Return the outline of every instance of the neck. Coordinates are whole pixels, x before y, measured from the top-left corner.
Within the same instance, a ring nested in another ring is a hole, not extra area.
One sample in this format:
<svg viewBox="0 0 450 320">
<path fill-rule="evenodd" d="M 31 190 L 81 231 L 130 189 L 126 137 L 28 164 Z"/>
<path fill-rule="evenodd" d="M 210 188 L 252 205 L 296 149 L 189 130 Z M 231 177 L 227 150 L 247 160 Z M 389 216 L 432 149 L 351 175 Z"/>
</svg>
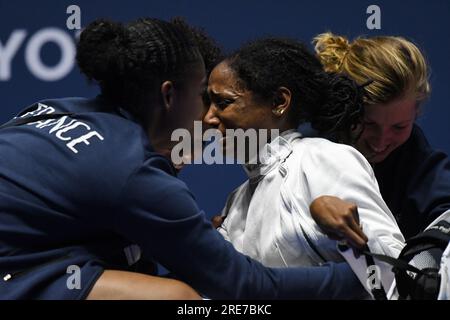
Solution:
<svg viewBox="0 0 450 320">
<path fill-rule="evenodd" d="M 297 129 L 297 126 L 295 125 L 289 124 L 287 123 L 279 127 L 280 133 L 281 133 L 285 131 L 296 129 Z"/>
</svg>

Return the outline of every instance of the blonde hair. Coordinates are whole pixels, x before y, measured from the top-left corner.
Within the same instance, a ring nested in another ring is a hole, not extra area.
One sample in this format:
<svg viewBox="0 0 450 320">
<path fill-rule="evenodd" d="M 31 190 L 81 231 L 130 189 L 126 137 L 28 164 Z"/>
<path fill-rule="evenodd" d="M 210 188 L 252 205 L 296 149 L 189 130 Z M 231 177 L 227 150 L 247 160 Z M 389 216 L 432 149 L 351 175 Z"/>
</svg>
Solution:
<svg viewBox="0 0 450 320">
<path fill-rule="evenodd" d="M 313 41 L 317 55 L 327 72 L 345 73 L 360 85 L 372 80 L 374 81 L 365 87 L 366 91 L 365 103 L 370 105 L 390 102 L 394 99 L 407 95 L 414 94 L 418 103 L 426 99 L 430 92 L 429 75 L 428 68 L 425 58 L 416 45 L 402 37 L 390 36 L 383 36 L 367 38 L 360 37 L 350 43 L 348 39 L 342 36 L 338 36 L 328 32 L 316 36 Z"/>
</svg>

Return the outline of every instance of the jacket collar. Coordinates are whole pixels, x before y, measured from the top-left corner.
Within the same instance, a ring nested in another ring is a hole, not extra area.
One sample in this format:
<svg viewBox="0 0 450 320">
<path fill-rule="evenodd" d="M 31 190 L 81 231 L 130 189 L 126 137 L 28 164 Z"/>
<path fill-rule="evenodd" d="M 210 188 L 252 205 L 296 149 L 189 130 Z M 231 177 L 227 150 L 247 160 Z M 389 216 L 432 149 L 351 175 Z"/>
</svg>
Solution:
<svg viewBox="0 0 450 320">
<path fill-rule="evenodd" d="M 293 150 L 292 141 L 302 137 L 301 133 L 295 129 L 291 129 L 283 132 L 277 137 L 263 147 L 260 151 L 259 161 L 255 164 L 245 164 L 244 169 L 250 179 L 252 180 L 265 175 L 269 172 L 279 164 L 289 157 Z"/>
</svg>

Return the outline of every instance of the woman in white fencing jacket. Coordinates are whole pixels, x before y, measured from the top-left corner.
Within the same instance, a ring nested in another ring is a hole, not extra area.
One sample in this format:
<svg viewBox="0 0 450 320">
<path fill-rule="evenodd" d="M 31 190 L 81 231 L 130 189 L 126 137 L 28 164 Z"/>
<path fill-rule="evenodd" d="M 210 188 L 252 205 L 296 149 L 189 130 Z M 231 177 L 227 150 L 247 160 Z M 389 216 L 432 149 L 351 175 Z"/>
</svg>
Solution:
<svg viewBox="0 0 450 320">
<path fill-rule="evenodd" d="M 340 253 L 334 241 L 329 239 L 320 229 L 311 217 L 309 207 L 314 198 L 324 195 L 334 195 L 358 204 L 361 225 L 368 238 L 368 245 L 371 251 L 397 257 L 404 245 L 404 239 L 393 216 L 382 198 L 373 172 L 367 160 L 353 147 L 318 138 L 304 138 L 296 129 L 301 121 L 310 121 L 314 129 L 345 138 L 359 121 L 362 102 L 362 97 L 354 82 L 345 77 L 327 74 L 316 57 L 297 41 L 271 38 L 252 41 L 237 51 L 214 68 L 209 79 L 208 91 L 211 99 L 211 106 L 204 120 L 226 135 L 228 129 L 278 129 L 282 134 L 260 149 L 259 162 L 243 166 L 250 178 L 230 195 L 222 215 L 226 217 L 219 230 L 237 249 L 271 267 L 314 266 L 330 261 L 349 261 L 363 284 L 367 285 L 367 266 L 363 258 L 356 259 L 351 252 Z M 380 262 L 379 279 L 386 288 L 390 287 L 394 276 L 389 265 Z"/>
</svg>

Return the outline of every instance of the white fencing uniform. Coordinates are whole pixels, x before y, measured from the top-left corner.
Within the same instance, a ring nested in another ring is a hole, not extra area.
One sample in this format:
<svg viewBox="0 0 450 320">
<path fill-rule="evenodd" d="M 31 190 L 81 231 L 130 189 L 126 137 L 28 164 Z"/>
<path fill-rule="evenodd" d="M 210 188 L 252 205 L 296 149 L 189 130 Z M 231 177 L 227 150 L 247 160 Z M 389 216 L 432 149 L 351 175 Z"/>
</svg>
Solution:
<svg viewBox="0 0 450 320">
<path fill-rule="evenodd" d="M 441 284 L 439 293 L 438 300 L 450 300 L 450 244 L 449 244 L 444 252 L 444 253 L 441 259 L 441 266 L 440 270 L 441 280 Z"/>
<path fill-rule="evenodd" d="M 222 214 L 227 216 L 219 232 L 241 252 L 260 261 L 265 265 L 275 267 L 315 266 L 327 261 L 340 261 L 347 260 L 364 286 L 370 292 L 367 283 L 367 267 L 364 257 L 355 259 L 351 250 L 341 253 L 336 249 L 336 241 L 330 240 L 319 228 L 310 215 L 309 205 L 315 198 L 325 195 L 331 195 L 357 204 L 362 227 L 369 240 L 368 246 L 372 252 L 397 257 L 404 245 L 404 239 L 393 216 L 381 196 L 372 168 L 365 158 L 354 148 L 319 138 L 303 138 L 295 129 L 285 132 L 264 147 L 262 164 L 244 166 L 250 179 L 230 194 Z M 381 281 L 385 288 L 390 288 L 394 277 L 390 266 L 377 261 L 381 274 Z"/>
<path fill-rule="evenodd" d="M 439 273 L 441 277 L 440 289 L 438 296 L 438 300 L 450 300 L 450 242 L 446 249 L 445 249 L 441 258 L 440 265 Z M 448 210 L 433 221 L 425 230 L 426 230 L 434 226 L 439 222 L 443 220 L 450 222 L 450 210 Z M 399 300 L 399 294 L 397 290 L 397 285 L 395 279 L 389 291 L 388 296 L 389 300 Z M 415 267 L 419 267 L 414 263 L 414 259 L 408 263 Z M 419 269 L 423 269 L 420 266 Z"/>
<path fill-rule="evenodd" d="M 438 296 L 438 300 L 450 300 L 450 242 L 443 254 L 441 258 L 440 269 L 439 273 L 441 278 L 440 290 Z M 435 225 L 440 221 L 445 220 L 450 223 L 450 210 L 447 211 L 430 224 L 430 225 L 427 229 Z"/>
</svg>

